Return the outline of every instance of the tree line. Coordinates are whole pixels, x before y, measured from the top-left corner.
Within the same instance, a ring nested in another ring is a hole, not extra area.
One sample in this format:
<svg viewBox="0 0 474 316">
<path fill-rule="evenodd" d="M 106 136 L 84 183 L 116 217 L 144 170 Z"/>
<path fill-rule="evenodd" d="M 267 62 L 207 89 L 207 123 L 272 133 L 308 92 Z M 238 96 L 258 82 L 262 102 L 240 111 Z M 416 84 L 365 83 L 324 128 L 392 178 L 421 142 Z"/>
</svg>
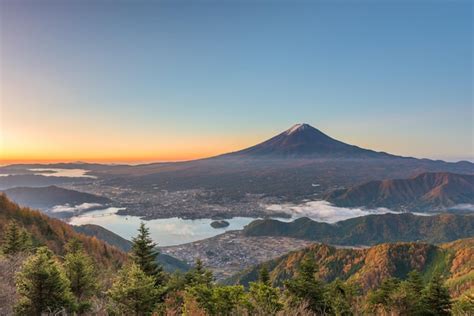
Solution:
<svg viewBox="0 0 474 316">
<path fill-rule="evenodd" d="M 384 280 L 380 286 L 364 295 L 357 285 L 337 279 L 329 284 L 319 279 L 314 261 L 309 257 L 302 261 L 294 278 L 285 281 L 283 287 L 274 287 L 271 282 L 269 272 L 265 266 L 260 270 L 258 280 L 249 284 L 248 288 L 238 285 L 227 286 L 216 284 L 210 271 L 197 259 L 193 268 L 185 273 L 166 273 L 156 260 L 158 253 L 156 243 L 151 239 L 149 229 L 142 223 L 139 228 L 137 236 L 132 239 L 133 245 L 129 255 L 130 260 L 112 277 L 101 275 L 101 270 L 76 239 L 70 240 L 65 247 L 64 256 L 58 256 L 46 247 L 34 247 L 29 233 L 13 221 L 6 229 L 1 247 L 2 256 L 7 260 L 24 253 L 28 255 L 19 268 L 14 279 L 16 293 L 13 311 L 18 315 L 80 315 L 97 314 L 120 315 L 256 315 L 260 316 L 275 315 L 411 315 L 420 316 L 451 315 L 474 315 L 474 299 L 466 297 L 453 303 L 440 275 L 435 274 L 426 284 L 417 270 L 410 272 L 405 280 L 390 278 Z"/>
</svg>

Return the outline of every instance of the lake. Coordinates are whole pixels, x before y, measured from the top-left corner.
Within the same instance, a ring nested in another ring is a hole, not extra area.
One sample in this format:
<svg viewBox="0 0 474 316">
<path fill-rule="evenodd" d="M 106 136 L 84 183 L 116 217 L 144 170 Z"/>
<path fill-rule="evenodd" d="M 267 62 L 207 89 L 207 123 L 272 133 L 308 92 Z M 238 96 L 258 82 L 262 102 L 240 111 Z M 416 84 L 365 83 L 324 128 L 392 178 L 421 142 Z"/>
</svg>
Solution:
<svg viewBox="0 0 474 316">
<path fill-rule="evenodd" d="M 174 217 L 172 218 L 149 220 L 145 221 L 150 230 L 152 238 L 161 246 L 169 246 L 192 242 L 212 237 L 230 230 L 240 230 L 257 218 L 237 217 L 226 220 L 230 225 L 224 228 L 214 228 L 210 226 L 212 219 L 203 219 L 191 220 Z M 308 217 L 314 220 L 322 222 L 333 223 L 351 218 L 374 214 L 397 213 L 385 208 L 371 209 L 337 207 L 325 201 L 309 201 L 301 204 L 290 204 L 268 205 L 266 209 L 277 211 L 283 211 L 292 215 L 292 218 L 274 218 L 283 221 L 288 222 L 301 217 Z M 110 208 L 88 212 L 79 216 L 72 217 L 68 223 L 75 225 L 94 224 L 99 225 L 129 240 L 137 234 L 137 229 L 141 221 L 140 217 L 116 215 L 119 208 L 111 207 Z M 428 215 L 426 214 L 416 214 L 419 215 Z"/>
<path fill-rule="evenodd" d="M 174 217 L 175 218 L 157 219 L 144 221 L 150 229 L 151 237 L 161 246 L 169 246 L 192 242 L 212 237 L 230 230 L 240 230 L 256 218 L 242 217 L 236 217 L 226 220 L 230 225 L 224 228 L 211 228 L 210 223 L 214 220 L 210 219 L 203 219 L 191 220 Z M 129 240 L 134 236 L 136 236 L 139 225 L 142 220 L 138 217 L 132 216 L 123 216 L 115 214 L 120 208 L 111 207 L 106 209 L 88 212 L 82 215 L 73 217 L 69 220 L 70 224 L 75 225 L 94 224 L 99 225 Z M 289 221 L 289 219 L 283 219 L 277 218 L 280 220 Z"/>
<path fill-rule="evenodd" d="M 35 175 L 38 175 L 52 177 L 61 177 L 84 178 L 98 178 L 87 174 L 90 170 L 80 169 L 73 169 L 51 168 L 31 168 L 29 169 L 24 169 L 16 170 L 15 173 L 0 173 L 0 176 L 6 177 L 7 176 Z"/>
</svg>

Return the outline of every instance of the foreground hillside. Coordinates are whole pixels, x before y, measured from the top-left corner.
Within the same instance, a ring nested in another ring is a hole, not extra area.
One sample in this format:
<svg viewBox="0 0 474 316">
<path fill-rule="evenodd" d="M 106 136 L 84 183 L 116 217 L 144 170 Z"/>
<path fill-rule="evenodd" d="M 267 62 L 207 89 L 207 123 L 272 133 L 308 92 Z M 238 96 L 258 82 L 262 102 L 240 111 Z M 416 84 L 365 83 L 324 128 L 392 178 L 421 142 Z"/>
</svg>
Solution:
<svg viewBox="0 0 474 316">
<path fill-rule="evenodd" d="M 441 214 L 434 216 L 417 216 L 410 213 L 402 214 L 393 214 L 371 215 L 349 219 L 332 224 L 317 222 L 307 218 L 301 218 L 289 223 L 268 219 L 254 221 L 245 227 L 244 232 L 247 236 L 284 236 L 317 241 L 330 244 L 343 245 L 372 245 L 386 242 L 409 241 L 423 241 L 434 243 L 446 242 L 474 236 L 474 215 Z"/>
<path fill-rule="evenodd" d="M 64 255 L 64 245 L 70 240 L 75 238 L 81 241 L 86 251 L 97 262 L 106 267 L 119 267 L 126 261 L 127 255 L 119 249 L 108 244 L 94 237 L 90 237 L 76 232 L 71 226 L 65 223 L 60 220 L 51 218 L 38 211 L 35 211 L 28 208 L 23 208 L 12 202 L 4 195 L 0 193 L 0 239 L 2 239 L 9 221 L 15 221 L 27 230 L 32 236 L 34 243 L 38 245 L 45 245 L 55 253 L 59 255 Z"/>
<path fill-rule="evenodd" d="M 345 189 L 333 191 L 326 196 L 324 199 L 338 206 L 353 207 L 359 207 L 363 206 L 371 208 L 380 207 L 384 207 L 396 210 L 408 210 L 433 211 L 446 209 L 461 204 L 474 204 L 474 175 L 439 172 L 437 173 L 423 173 L 417 176 L 407 179 L 394 179 L 379 181 L 371 181 Z"/>
<path fill-rule="evenodd" d="M 368 249 L 338 249 L 323 245 L 314 245 L 306 249 L 288 254 L 267 264 L 242 273 L 233 281 L 248 284 L 248 288 L 238 285 L 225 286 L 215 283 L 212 273 L 204 268 L 200 259 L 187 273 L 173 274 L 166 273 L 157 262 L 156 245 L 150 237 L 149 229 L 142 222 L 131 247 L 131 252 L 125 265 L 125 253 L 94 238 L 74 232 L 71 226 L 35 211 L 20 207 L 1 195 L 0 200 L 1 227 L 0 250 L 0 314 L 9 315 L 185 315 L 326 315 L 413 315 L 414 310 L 423 315 L 468 315 L 474 310 L 474 305 L 467 294 L 472 287 L 473 239 L 461 240 L 439 246 L 422 243 L 406 243 L 384 244 Z M 126 247 L 127 243 L 97 226 L 85 226 L 83 231 Z M 408 276 L 406 280 L 390 279 L 393 275 L 404 279 Z M 415 272 L 420 270 L 422 278 Z"/>
<path fill-rule="evenodd" d="M 411 270 L 418 270 L 426 281 L 435 274 L 440 274 L 446 278 L 446 283 L 453 295 L 457 296 L 474 288 L 474 237 L 454 242 L 437 245 L 422 243 L 401 243 L 383 244 L 363 249 L 337 248 L 322 244 L 316 244 L 302 250 L 293 252 L 274 260 L 264 263 L 228 279 L 225 283 L 236 283 L 246 285 L 257 279 L 258 272 L 264 265 L 268 268 L 271 282 L 276 285 L 282 285 L 283 281 L 294 277 L 297 272 L 299 266 L 304 259 L 309 258 L 319 267 L 318 276 L 327 282 L 333 281 L 337 278 L 358 284 L 365 291 L 378 287 L 385 278 L 394 277 L 404 279 Z"/>
</svg>

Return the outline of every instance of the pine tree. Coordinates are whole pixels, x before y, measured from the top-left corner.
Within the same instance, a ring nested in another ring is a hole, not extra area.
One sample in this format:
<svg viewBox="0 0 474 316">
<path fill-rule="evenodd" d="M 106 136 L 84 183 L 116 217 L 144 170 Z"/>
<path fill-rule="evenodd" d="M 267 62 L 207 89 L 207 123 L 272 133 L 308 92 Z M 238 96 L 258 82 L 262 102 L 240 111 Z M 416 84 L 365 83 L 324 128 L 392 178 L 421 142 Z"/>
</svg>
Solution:
<svg viewBox="0 0 474 316">
<path fill-rule="evenodd" d="M 191 285 L 201 285 L 201 284 L 209 287 L 212 286 L 213 277 L 211 272 L 204 267 L 202 260 L 198 258 L 195 262 L 194 268 L 187 272 L 185 276 L 186 284 Z"/>
<path fill-rule="evenodd" d="M 92 259 L 85 253 L 80 242 L 76 239 L 72 239 L 66 246 L 67 253 L 65 257 L 64 264 L 66 275 L 71 283 L 71 288 L 72 292 L 75 297 L 78 304 L 78 313 L 84 313 L 89 309 L 91 305 L 89 301 L 91 297 L 97 289 L 96 281 Z"/>
<path fill-rule="evenodd" d="M 421 293 L 423 289 L 423 282 L 421 276 L 419 272 L 414 270 L 408 274 L 408 278 L 400 283 L 397 289 L 392 292 L 390 296 L 391 306 L 392 304 L 392 310 L 396 310 L 399 314 L 408 315 L 423 315 L 423 308 L 421 300 Z"/>
<path fill-rule="evenodd" d="M 259 271 L 259 282 L 260 282 L 266 285 L 271 285 L 270 277 L 268 269 L 265 263 Z"/>
<path fill-rule="evenodd" d="M 326 297 L 326 301 L 330 308 L 330 315 L 341 316 L 352 315 L 353 313 L 356 298 L 359 294 L 359 289 L 356 285 L 343 282 L 339 278 L 327 285 Z"/>
<path fill-rule="evenodd" d="M 122 315 L 151 315 L 157 305 L 159 298 L 161 294 L 155 286 L 155 279 L 142 271 L 139 265 L 132 263 L 120 271 L 118 276 L 107 294 L 110 300 L 110 304 L 109 308 L 111 313 L 116 313 Z"/>
<path fill-rule="evenodd" d="M 321 314 L 325 313 L 327 308 L 328 308 L 324 298 L 324 294 L 325 290 L 324 285 L 316 276 L 316 267 L 311 259 L 307 256 L 301 263 L 298 271 L 298 275 L 293 279 L 286 282 L 285 286 L 290 297 L 290 305 L 297 306 L 303 303 L 308 304 L 308 308 L 313 312 L 317 314 Z"/>
<path fill-rule="evenodd" d="M 423 282 L 421 275 L 417 270 L 414 270 L 410 272 L 409 271 L 408 276 L 406 281 L 408 287 L 413 293 L 420 294 L 424 287 Z"/>
<path fill-rule="evenodd" d="M 393 293 L 398 290 L 400 284 L 400 280 L 396 278 L 390 277 L 383 280 L 379 288 L 369 293 L 367 300 L 367 311 L 370 313 L 379 313 L 381 308 L 385 313 L 389 313 L 392 309 L 393 305 L 392 298 Z"/>
<path fill-rule="evenodd" d="M 249 287 L 248 300 L 250 305 L 249 309 L 251 315 L 262 315 L 260 316 L 274 315 L 283 308 L 283 304 L 280 301 L 280 295 L 279 290 L 269 285 L 261 281 L 257 282 L 250 282 Z"/>
<path fill-rule="evenodd" d="M 447 288 L 443 284 L 441 276 L 439 274 L 435 274 L 427 285 L 423 291 L 422 300 L 423 307 L 426 312 L 423 314 L 428 315 L 439 315 L 439 316 L 451 314 L 451 300 L 449 292 Z"/>
<path fill-rule="evenodd" d="M 143 272 L 149 276 L 154 277 L 156 285 L 164 285 L 164 274 L 163 269 L 156 259 L 159 253 L 156 249 L 157 244 L 151 239 L 149 230 L 142 221 L 138 230 L 138 235 L 132 239 L 133 243 L 131 253 L 131 257 L 134 262 L 141 268 Z"/>
<path fill-rule="evenodd" d="M 196 260 L 194 268 L 188 271 L 185 276 L 185 283 L 190 286 L 200 285 L 204 285 L 208 287 L 212 286 L 213 277 L 212 272 L 206 269 L 205 268 L 201 260 L 198 258 Z"/>
<path fill-rule="evenodd" d="M 9 255 L 13 255 L 20 252 L 30 250 L 32 247 L 31 236 L 23 228 L 19 227 L 17 223 L 12 220 L 7 227 L 3 240 L 1 250 L 4 254 Z"/>
<path fill-rule="evenodd" d="M 70 284 L 61 265 L 54 257 L 52 252 L 47 247 L 42 247 L 37 250 L 35 255 L 29 257 L 25 262 L 17 276 L 16 282 L 17 292 L 20 298 L 15 310 L 18 315 L 40 315 L 43 313 L 54 313 L 63 310 L 70 310 L 73 306 L 73 298 L 70 289 Z"/>
</svg>

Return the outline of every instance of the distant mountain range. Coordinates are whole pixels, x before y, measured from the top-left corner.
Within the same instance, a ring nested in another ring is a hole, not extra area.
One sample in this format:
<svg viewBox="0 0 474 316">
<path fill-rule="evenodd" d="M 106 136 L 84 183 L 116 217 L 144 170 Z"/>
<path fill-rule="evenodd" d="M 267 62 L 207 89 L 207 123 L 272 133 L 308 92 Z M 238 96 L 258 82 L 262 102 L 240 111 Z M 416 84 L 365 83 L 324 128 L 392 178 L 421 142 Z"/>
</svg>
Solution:
<svg viewBox="0 0 474 316">
<path fill-rule="evenodd" d="M 371 245 L 388 242 L 407 241 L 424 241 L 433 243 L 446 242 L 474 236 L 474 215 L 443 214 L 432 216 L 417 216 L 409 213 L 393 214 L 371 215 L 349 219 L 332 224 L 317 222 L 307 218 L 300 218 L 288 223 L 270 219 L 258 220 L 252 222 L 244 228 L 244 234 L 248 236 L 275 236 L 290 237 L 316 241 L 336 245 Z"/>
<path fill-rule="evenodd" d="M 107 178 L 106 183 L 113 185 L 124 183 L 137 187 L 148 187 L 152 185 L 165 190 L 184 190 L 197 188 L 216 191 L 219 195 L 238 199 L 248 193 L 282 196 L 287 199 L 299 199 L 323 193 L 336 187 L 343 186 L 347 187 L 366 181 L 394 178 L 406 178 L 425 172 L 448 172 L 466 174 L 474 174 L 474 164 L 467 162 L 452 163 L 441 161 L 403 157 L 362 148 L 344 143 L 332 138 L 308 124 L 298 124 L 270 139 L 254 146 L 238 151 L 209 158 L 191 161 L 170 163 L 156 163 L 133 166 L 115 166 L 109 170 L 98 171 L 93 174 Z M 313 186 L 317 182 L 317 187 Z"/>
<path fill-rule="evenodd" d="M 472 289 L 472 258 L 474 258 L 474 238 L 437 245 L 416 242 L 383 244 L 363 249 L 337 248 L 321 244 L 316 244 L 302 250 L 292 252 L 279 258 L 260 264 L 237 275 L 224 282 L 228 284 L 241 284 L 246 285 L 250 282 L 257 280 L 258 272 L 264 264 L 270 272 L 270 280 L 276 285 L 281 285 L 286 280 L 294 276 L 300 264 L 304 258 L 313 258 L 315 264 L 318 268 L 318 276 L 326 281 L 332 281 L 337 278 L 358 284 L 364 292 L 380 285 L 383 280 L 388 277 L 406 278 L 408 272 L 415 270 L 419 271 L 426 282 L 434 273 L 439 273 L 446 278 L 446 284 L 454 297 Z"/>
<path fill-rule="evenodd" d="M 385 207 L 394 210 L 417 211 L 435 211 L 453 207 L 460 204 L 474 204 L 474 175 L 443 173 L 424 173 L 417 176 L 407 179 L 384 180 L 380 181 L 372 181 L 353 186 L 347 189 L 336 190 L 325 196 L 324 199 L 338 206 L 351 207 L 367 207 L 371 208 L 380 207 Z"/>
<path fill-rule="evenodd" d="M 241 200 L 249 193 L 280 197 L 286 200 L 300 200 L 306 198 L 314 198 L 315 194 L 320 198 L 325 192 L 341 186 L 347 187 L 368 181 L 385 179 L 406 178 L 425 172 L 447 172 L 463 174 L 474 174 L 474 164 L 466 161 L 454 163 L 427 159 L 418 159 L 365 149 L 336 140 L 307 124 L 297 124 L 289 129 L 257 145 L 238 151 L 204 159 L 190 161 L 157 163 L 138 165 L 105 165 L 78 163 L 71 164 L 29 165 L 17 165 L 1 167 L 0 172 L 14 172 L 15 175 L 0 177 L 0 188 L 9 188 L 20 185 L 27 186 L 38 185 L 44 182 L 59 181 L 79 181 L 87 183 L 93 180 L 85 178 L 49 179 L 45 176 L 19 175 L 22 168 L 82 168 L 91 171 L 87 174 L 97 176 L 103 185 L 118 186 L 127 186 L 139 190 L 149 190 L 153 187 L 161 190 L 176 191 L 197 189 L 214 191 L 210 199 L 202 203 L 212 204 L 230 200 Z"/>
<path fill-rule="evenodd" d="M 52 185 L 54 186 L 40 187 L 18 187 L 7 189 L 3 191 L 11 200 L 23 206 L 44 210 L 51 210 L 54 206 L 67 205 L 74 206 L 84 204 L 82 203 L 99 204 L 103 207 L 113 201 L 105 197 L 63 188 Z"/>
</svg>

